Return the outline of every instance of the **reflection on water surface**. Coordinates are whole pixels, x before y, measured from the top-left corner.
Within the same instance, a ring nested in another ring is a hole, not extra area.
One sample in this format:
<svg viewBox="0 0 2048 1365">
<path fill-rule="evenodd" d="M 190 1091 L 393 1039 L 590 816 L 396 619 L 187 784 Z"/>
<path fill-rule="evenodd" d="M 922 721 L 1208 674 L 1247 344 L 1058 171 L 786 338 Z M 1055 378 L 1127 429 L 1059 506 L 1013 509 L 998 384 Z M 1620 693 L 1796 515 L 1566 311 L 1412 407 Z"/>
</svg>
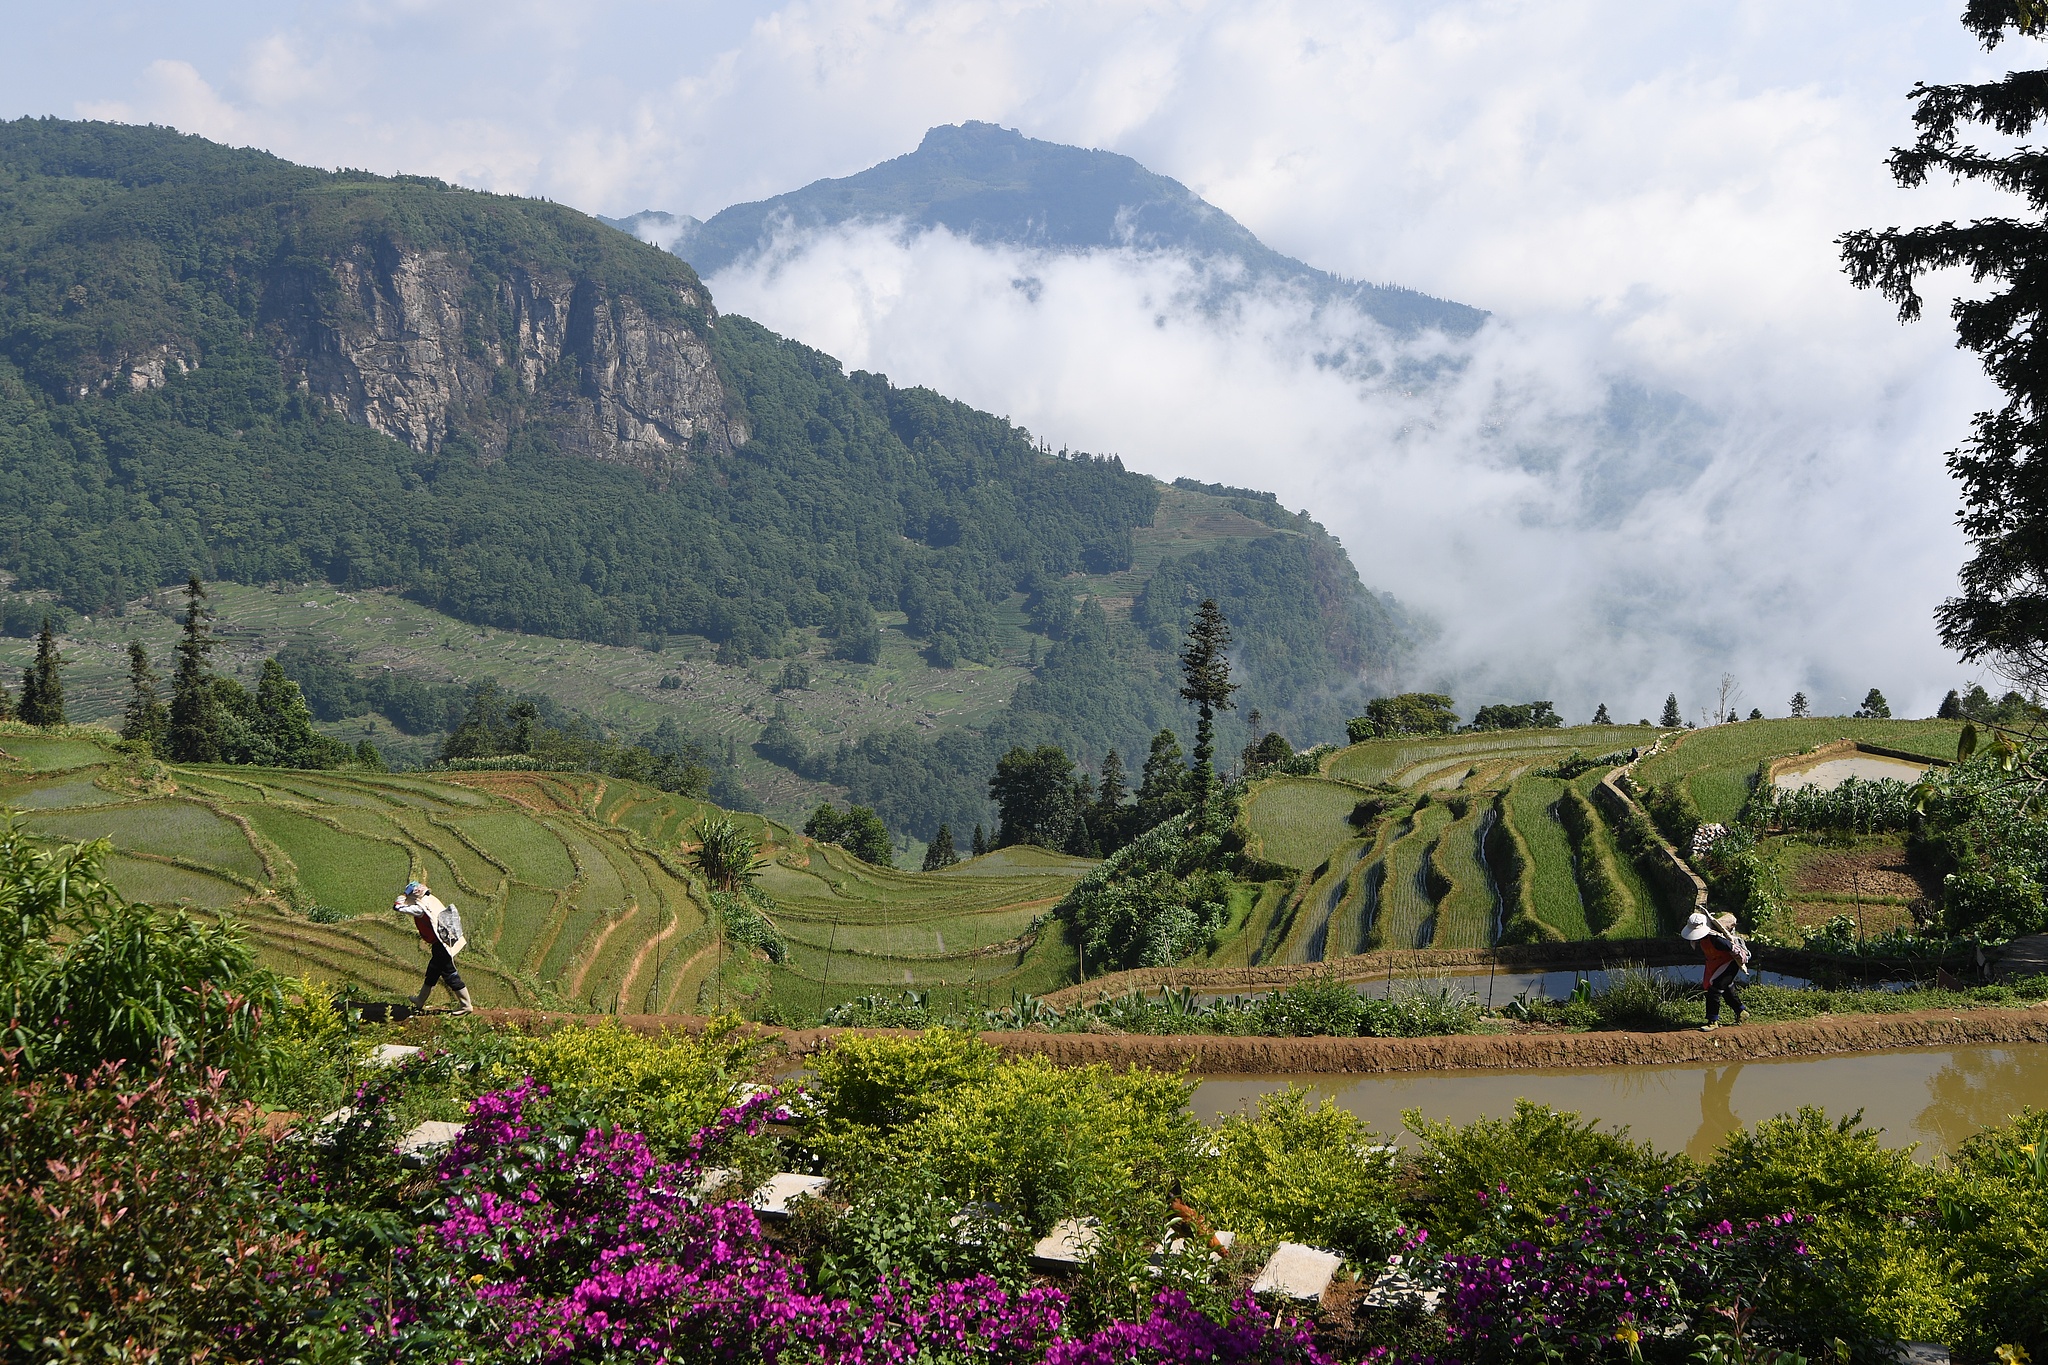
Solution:
<svg viewBox="0 0 2048 1365">
<path fill-rule="evenodd" d="M 1255 1102 L 1257 1096 L 1292 1083 L 1306 1086 L 1315 1098 L 1329 1096 L 1385 1134 L 1399 1134 L 1402 1110 L 1416 1107 L 1426 1118 L 1459 1122 L 1508 1114 L 1522 1097 L 1628 1129 L 1633 1137 L 1704 1160 L 1728 1131 L 1810 1104 L 1838 1117 L 1862 1109 L 1867 1124 L 1884 1129 L 1887 1146 L 1920 1145 L 1921 1160 L 1950 1151 L 1969 1135 L 2029 1106 L 2048 1109 L 2048 1045 L 1926 1049 L 1836 1057 L 1800 1058 L 1709 1066 L 1665 1066 L 1543 1071 L 1440 1072 L 1374 1076 L 1313 1075 L 1215 1078 L 1200 1082 L 1192 1107 L 1205 1122 Z"/>
</svg>

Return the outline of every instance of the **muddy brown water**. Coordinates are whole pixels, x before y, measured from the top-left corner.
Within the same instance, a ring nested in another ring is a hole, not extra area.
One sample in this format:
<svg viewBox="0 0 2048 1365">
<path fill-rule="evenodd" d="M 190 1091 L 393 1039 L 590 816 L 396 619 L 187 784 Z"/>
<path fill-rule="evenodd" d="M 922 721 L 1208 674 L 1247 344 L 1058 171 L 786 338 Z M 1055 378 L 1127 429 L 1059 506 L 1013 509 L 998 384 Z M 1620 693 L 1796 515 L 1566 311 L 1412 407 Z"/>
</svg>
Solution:
<svg viewBox="0 0 2048 1365">
<path fill-rule="evenodd" d="M 1954 1150 L 1966 1137 L 2029 1106 L 2048 1109 L 2048 1043 L 1896 1051 L 1741 1062 L 1718 1066 L 1682 1065 L 1517 1071 L 1414 1072 L 1380 1075 L 1281 1075 L 1213 1077 L 1202 1080 L 1193 1097 L 1194 1111 L 1205 1123 L 1255 1104 L 1259 1096 L 1296 1083 L 1367 1120 L 1378 1133 L 1405 1143 L 1401 1112 L 1418 1108 L 1426 1119 L 1462 1123 L 1510 1114 L 1520 1097 L 1601 1121 L 1603 1127 L 1626 1126 L 1633 1138 L 1706 1160 L 1727 1133 L 1807 1104 L 1839 1117 L 1861 1109 L 1867 1124 L 1882 1129 L 1887 1147 L 1917 1145 L 1916 1157 L 1926 1162 Z"/>
</svg>

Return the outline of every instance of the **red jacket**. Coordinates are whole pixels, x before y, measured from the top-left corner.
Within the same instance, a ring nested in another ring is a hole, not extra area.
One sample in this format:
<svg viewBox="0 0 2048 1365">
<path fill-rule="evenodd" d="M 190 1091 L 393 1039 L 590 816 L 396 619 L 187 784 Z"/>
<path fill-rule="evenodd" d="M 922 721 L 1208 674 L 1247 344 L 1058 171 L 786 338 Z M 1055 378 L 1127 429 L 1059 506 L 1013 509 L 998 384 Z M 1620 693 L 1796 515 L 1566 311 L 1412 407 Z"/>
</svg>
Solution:
<svg viewBox="0 0 2048 1365">
<path fill-rule="evenodd" d="M 1740 965 L 1740 960 L 1734 952 L 1715 937 L 1709 936 L 1698 941 L 1705 958 L 1703 989 L 1711 988 L 1717 978 L 1725 974 L 1732 975 L 1734 969 Z"/>
</svg>

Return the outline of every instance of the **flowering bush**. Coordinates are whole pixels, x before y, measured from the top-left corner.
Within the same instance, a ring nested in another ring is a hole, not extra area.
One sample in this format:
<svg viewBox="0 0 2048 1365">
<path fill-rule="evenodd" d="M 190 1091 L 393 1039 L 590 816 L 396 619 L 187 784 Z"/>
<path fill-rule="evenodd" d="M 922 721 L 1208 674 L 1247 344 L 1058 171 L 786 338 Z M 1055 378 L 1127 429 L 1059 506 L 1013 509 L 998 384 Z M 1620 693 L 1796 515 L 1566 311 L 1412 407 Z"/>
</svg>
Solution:
<svg viewBox="0 0 2048 1365">
<path fill-rule="evenodd" d="M 811 1291 L 801 1267 L 768 1242 L 752 1208 L 741 1202 L 700 1204 L 695 1197 L 710 1158 L 737 1136 L 755 1133 L 777 1097 L 766 1091 L 721 1114 L 673 1164 L 657 1161 L 643 1136 L 618 1129 L 552 1127 L 546 1123 L 547 1091 L 530 1080 L 476 1100 L 470 1123 L 437 1172 L 447 1199 L 433 1238 L 450 1262 L 439 1283 L 443 1296 L 471 1294 L 484 1311 L 481 1327 L 515 1357 L 549 1361 L 601 1359 L 618 1352 L 648 1362 L 830 1359 L 855 1363 L 967 1358 L 995 1363 L 1036 1361 L 1059 1330 L 1065 1299 L 1049 1288 L 1012 1294 L 984 1276 L 940 1284 L 924 1293 L 884 1280 L 858 1299 L 832 1298 Z"/>
<path fill-rule="evenodd" d="M 1238 1301 L 1221 1324 L 1195 1309 L 1183 1292 L 1169 1289 L 1156 1296 L 1150 1316 L 1143 1322 L 1111 1324 L 1088 1337 L 1056 1344 L 1045 1355 L 1045 1365 L 1328 1365 L 1327 1359 L 1315 1346 L 1308 1330 L 1297 1322 L 1269 1319 L 1248 1295 Z"/>
<path fill-rule="evenodd" d="M 1672 1338 L 1717 1307 L 1753 1305 L 1773 1279 L 1799 1279 L 1809 1252 L 1799 1236 L 1804 1221 L 1789 1212 L 1737 1225 L 1725 1221 L 1700 1228 L 1698 1196 L 1670 1188 L 1649 1197 L 1623 1182 L 1604 1184 L 1588 1179 L 1546 1223 L 1542 1240 L 1517 1240 L 1496 1251 L 1448 1256 L 1434 1269 L 1444 1282 L 1450 1357 L 1464 1365 L 1550 1356 L 1565 1348 L 1573 1361 L 1636 1352 L 1647 1337 Z M 1745 1320 L 1752 1339 L 1768 1344 L 1793 1343 L 1805 1335 L 1796 1321 Z M 1512 1202 L 1512 1191 L 1501 1186 L 1488 1202 Z"/>
<path fill-rule="evenodd" d="M 257 1115 L 223 1096 L 224 1073 L 216 1069 L 180 1090 L 166 1071 L 131 1079 L 117 1063 L 62 1081 L 28 1079 L 10 1053 L 0 1077 L 0 1222 L 0 1357 L 11 1359 L 171 1359 L 202 1361 L 272 1358 L 325 1291 L 319 1257 L 306 1237 L 283 1226 L 263 1184 Z"/>
</svg>

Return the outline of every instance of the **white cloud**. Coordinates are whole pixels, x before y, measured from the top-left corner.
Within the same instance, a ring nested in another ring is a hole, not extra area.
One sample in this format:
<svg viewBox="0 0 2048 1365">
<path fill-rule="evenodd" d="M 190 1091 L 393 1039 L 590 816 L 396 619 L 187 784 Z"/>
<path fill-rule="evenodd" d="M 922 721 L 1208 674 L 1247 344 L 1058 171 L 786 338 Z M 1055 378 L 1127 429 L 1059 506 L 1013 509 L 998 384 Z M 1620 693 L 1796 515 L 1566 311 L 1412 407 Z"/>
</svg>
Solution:
<svg viewBox="0 0 2048 1365">
<path fill-rule="evenodd" d="M 1446 662 L 1466 675 L 1641 712 L 1673 688 L 1694 702 L 1725 666 L 1759 699 L 1884 687 L 1901 706 L 1925 710 L 1960 671 L 1935 644 L 1929 615 L 1963 557 L 1940 459 L 1988 391 L 1937 320 L 1901 330 L 1881 301 L 1846 287 L 1832 241 L 1845 228 L 1969 215 L 1988 201 L 1944 188 L 1905 194 L 1891 188 L 1882 157 L 1910 134 L 1904 91 L 1917 79 L 1964 79 L 2038 61 L 2031 47 L 1977 53 L 1948 10 L 1912 0 L 1653 6 L 1619 0 L 801 0 L 750 5 L 601 0 L 577 8 L 445 0 L 275 10 L 243 0 L 201 0 L 174 13 L 113 4 L 118 20 L 82 30 L 61 6 L 36 13 L 0 76 L 20 112 L 85 111 L 164 121 L 319 164 L 412 170 L 619 214 L 648 206 L 701 215 L 908 151 L 928 125 L 984 117 L 1057 141 L 1114 148 L 1184 181 L 1284 250 L 1347 276 L 1396 281 L 1496 312 L 1462 380 L 1428 407 L 1353 385 L 1307 362 L 1317 344 L 1359 330 L 1268 297 L 1216 323 L 1171 303 L 1186 266 L 1103 255 L 1057 262 L 857 231 L 793 246 L 776 267 L 718 281 L 721 302 L 861 363 L 1016 416 L 1055 441 L 1118 450 L 1139 468 L 1273 486 L 1342 533 L 1367 579 L 1426 605 L 1446 622 Z M 1583 438 L 1537 473 L 1510 457 L 1529 432 L 1579 431 L 1606 379 L 1622 373 L 1687 395 L 1714 416 L 1693 481 L 1649 479 L 1633 527 L 1589 526 Z M 1023 271 L 1044 281 L 1036 304 L 1008 283 Z"/>
</svg>

